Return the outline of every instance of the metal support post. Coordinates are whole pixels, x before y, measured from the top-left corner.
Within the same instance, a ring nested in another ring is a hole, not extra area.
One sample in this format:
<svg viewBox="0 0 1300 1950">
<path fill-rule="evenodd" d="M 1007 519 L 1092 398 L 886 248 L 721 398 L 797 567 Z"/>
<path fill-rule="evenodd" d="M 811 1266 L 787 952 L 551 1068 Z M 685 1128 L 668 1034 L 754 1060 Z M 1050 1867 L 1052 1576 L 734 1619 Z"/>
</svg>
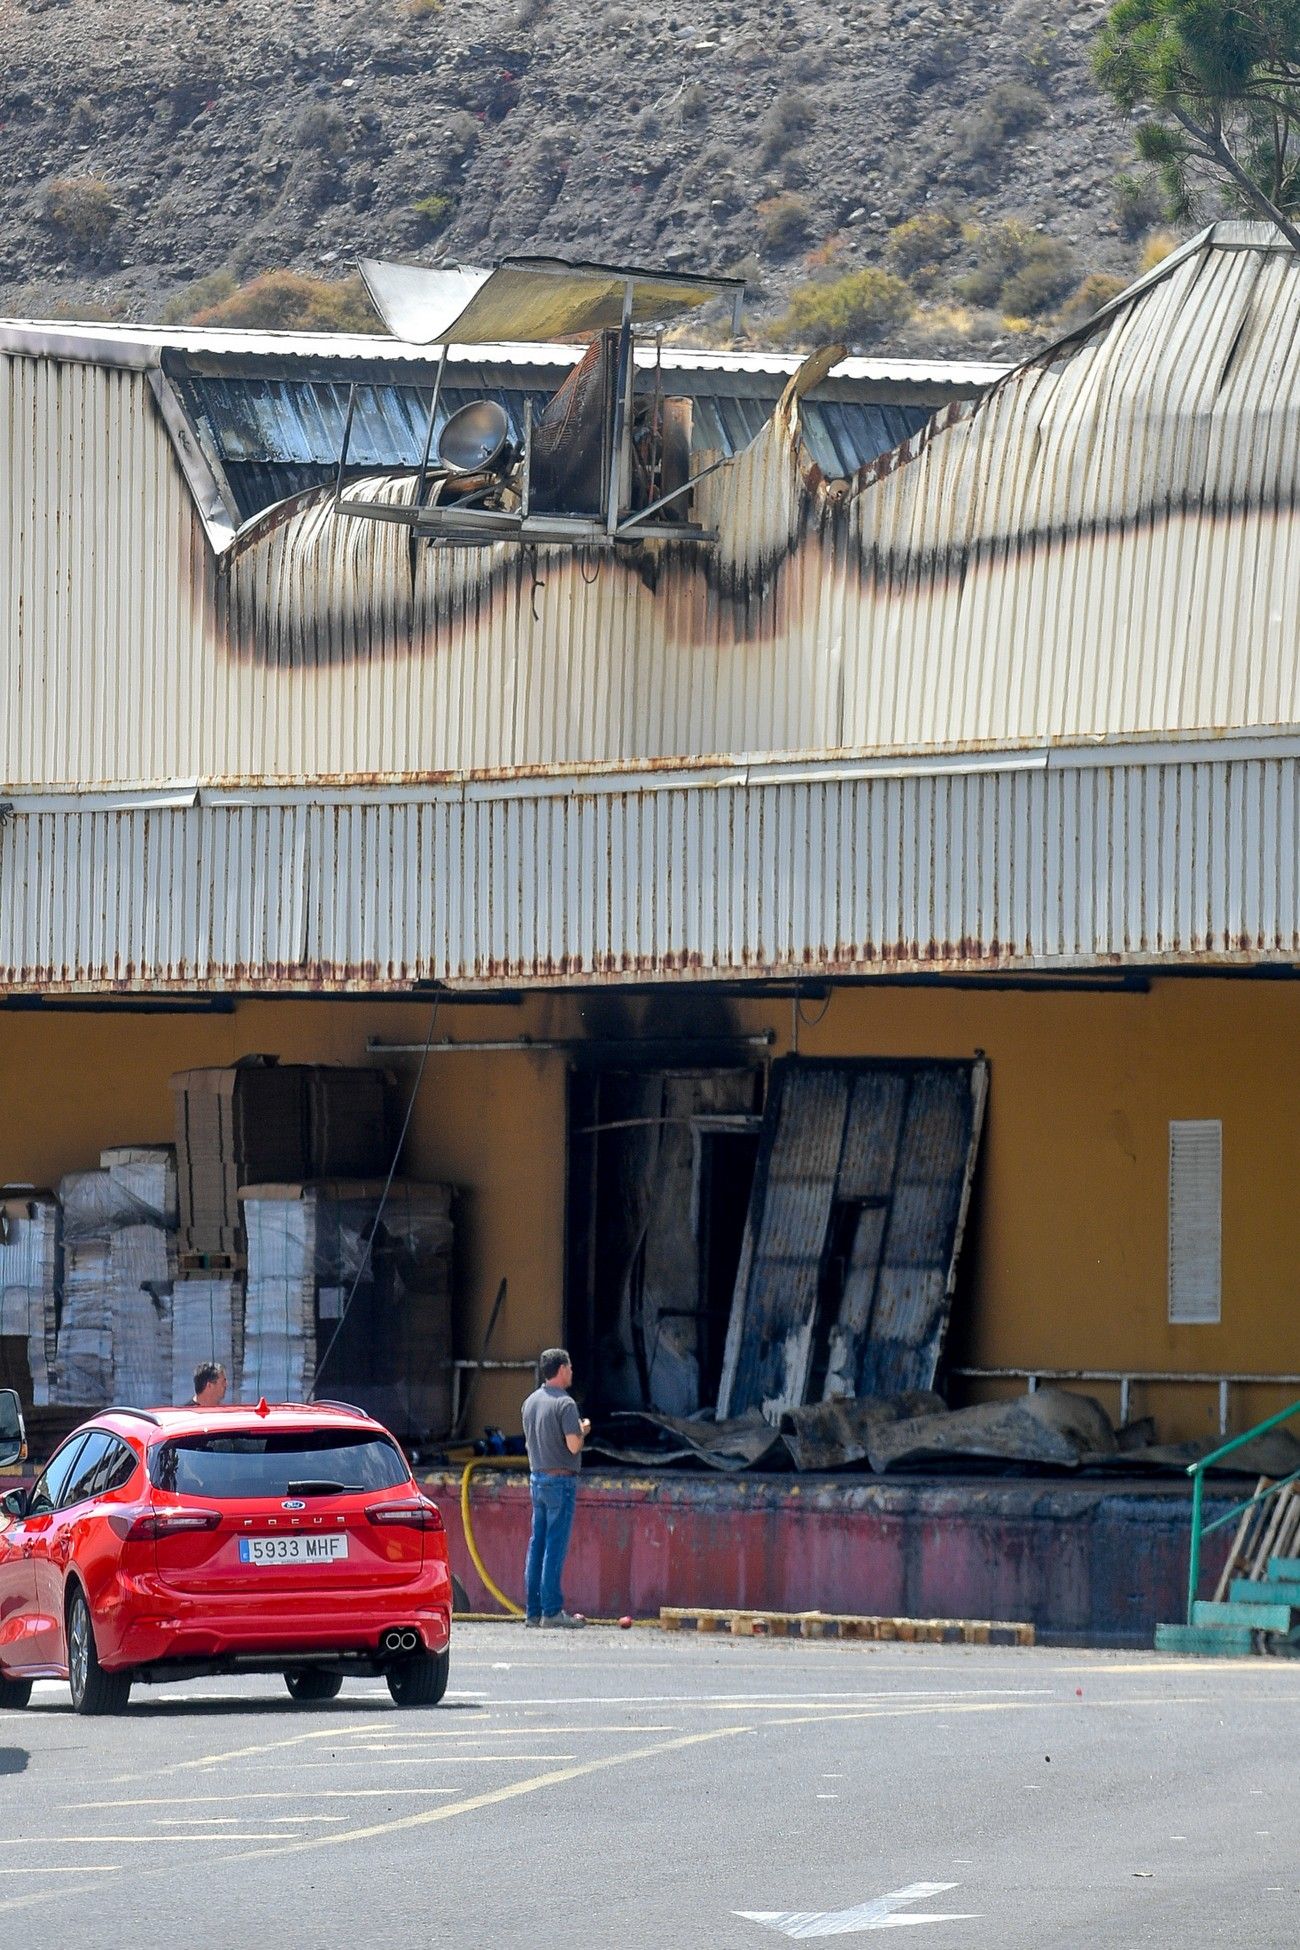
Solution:
<svg viewBox="0 0 1300 1950">
<path fill-rule="evenodd" d="M 422 503 L 428 472 L 437 414 L 449 350 L 449 346 L 445 343 L 441 349 L 427 423 L 424 444 L 414 498 L 414 505 L 418 507 Z"/>
<path fill-rule="evenodd" d="M 1193 1616 L 1200 1580 L 1202 1534 L 1203 1471 L 1197 1470 L 1193 1477 L 1193 1489 L 1189 1559 L 1187 1621 L 1189 1627 L 1193 1622 Z"/>
</svg>

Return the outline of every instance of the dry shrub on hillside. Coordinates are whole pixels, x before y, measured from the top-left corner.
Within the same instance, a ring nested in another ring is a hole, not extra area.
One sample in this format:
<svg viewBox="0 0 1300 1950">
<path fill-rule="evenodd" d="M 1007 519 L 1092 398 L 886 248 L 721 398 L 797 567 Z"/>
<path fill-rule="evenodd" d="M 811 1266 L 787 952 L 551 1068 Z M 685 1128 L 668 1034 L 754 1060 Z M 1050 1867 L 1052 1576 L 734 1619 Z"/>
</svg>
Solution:
<svg viewBox="0 0 1300 1950">
<path fill-rule="evenodd" d="M 759 202 L 757 209 L 763 243 L 769 249 L 781 255 L 789 255 L 808 236 L 812 213 L 807 200 L 796 192 L 785 192 Z"/>
<path fill-rule="evenodd" d="M 1175 232 L 1166 228 L 1154 232 L 1146 239 L 1139 264 L 1139 269 L 1142 274 L 1148 273 L 1179 247 L 1181 241 Z"/>
<path fill-rule="evenodd" d="M 204 326 L 302 332 L 377 333 L 383 329 L 358 277 L 337 281 L 324 280 L 289 271 L 274 271 L 261 275 L 195 315 L 193 323 Z"/>
<path fill-rule="evenodd" d="M 785 91 L 772 103 L 759 124 L 761 160 L 768 165 L 776 162 L 811 130 L 815 120 L 812 102 L 799 89 Z"/>
<path fill-rule="evenodd" d="M 885 245 L 885 257 L 888 267 L 897 275 L 924 289 L 934 282 L 941 262 L 959 248 L 962 240 L 961 227 L 956 218 L 945 211 L 937 210 L 920 214 L 894 227 L 888 234 Z"/>
<path fill-rule="evenodd" d="M 430 235 L 444 229 L 451 216 L 455 206 L 453 197 L 445 192 L 437 191 L 415 200 L 411 206 L 413 212 L 421 218 Z"/>
<path fill-rule="evenodd" d="M 109 184 L 102 178 L 88 176 L 56 178 L 47 185 L 41 201 L 41 215 L 46 224 L 75 252 L 85 254 L 102 248 L 115 224 L 118 213 Z"/>
<path fill-rule="evenodd" d="M 175 294 L 165 302 L 160 316 L 164 325 L 176 325 L 194 321 L 196 315 L 219 304 L 235 291 L 237 284 L 236 276 L 228 269 L 221 268 L 199 279 Z"/>
<path fill-rule="evenodd" d="M 987 186 L 999 175 L 1004 152 L 1014 139 L 1026 133 L 1045 119 L 1048 111 L 1047 101 L 1038 88 L 1028 83 L 1009 81 L 996 85 L 966 124 L 953 148 L 952 159 L 961 174 L 974 186 Z"/>
<path fill-rule="evenodd" d="M 1078 328 L 1121 293 L 1126 287 L 1126 281 L 1119 277 L 1104 273 L 1092 273 L 1083 279 L 1062 305 L 1054 322 L 1059 331 L 1069 332 Z"/>
<path fill-rule="evenodd" d="M 909 318 L 914 308 L 911 293 L 901 279 L 884 270 L 869 267 L 832 281 L 810 283 L 793 291 L 787 313 L 773 328 L 778 339 L 803 344 L 825 344 L 840 340 L 850 343 L 872 343 Z"/>
<path fill-rule="evenodd" d="M 974 240 L 977 256 L 976 269 L 956 281 L 957 296 L 976 306 L 1000 309 L 1004 314 L 1032 319 L 1060 301 L 1077 277 L 1073 253 L 1063 241 L 1013 219 L 977 231 Z"/>
</svg>

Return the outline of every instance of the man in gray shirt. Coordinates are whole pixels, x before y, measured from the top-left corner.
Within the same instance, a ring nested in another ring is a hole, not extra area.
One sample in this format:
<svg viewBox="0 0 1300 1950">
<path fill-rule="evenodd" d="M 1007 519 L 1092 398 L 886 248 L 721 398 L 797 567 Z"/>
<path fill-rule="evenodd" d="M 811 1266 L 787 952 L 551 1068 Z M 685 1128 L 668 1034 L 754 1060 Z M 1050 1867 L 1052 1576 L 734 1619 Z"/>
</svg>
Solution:
<svg viewBox="0 0 1300 1950">
<path fill-rule="evenodd" d="M 573 1524 L 582 1451 L 591 1423 L 581 1417 L 570 1393 L 574 1374 L 567 1350 L 552 1347 L 543 1352 L 538 1363 L 541 1384 L 523 1403 L 522 1421 L 530 1468 L 532 1523 L 526 1566 L 526 1625 L 571 1628 L 585 1626 L 585 1617 L 565 1611 L 561 1587 L 563 1568 Z"/>
</svg>

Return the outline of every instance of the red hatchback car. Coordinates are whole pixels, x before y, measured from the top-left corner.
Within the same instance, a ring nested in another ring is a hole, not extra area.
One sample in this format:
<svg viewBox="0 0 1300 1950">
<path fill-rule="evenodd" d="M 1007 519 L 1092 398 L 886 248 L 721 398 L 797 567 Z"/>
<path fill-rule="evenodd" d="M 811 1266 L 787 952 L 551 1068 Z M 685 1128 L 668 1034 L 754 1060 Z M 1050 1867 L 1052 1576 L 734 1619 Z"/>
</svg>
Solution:
<svg viewBox="0 0 1300 1950">
<path fill-rule="evenodd" d="M 61 1446 L 34 1485 L 0 1497 L 0 1706 L 25 1706 L 35 1678 L 67 1678 L 78 1713 L 111 1713 L 125 1708 L 133 1682 L 278 1670 L 297 1702 L 333 1699 L 347 1674 L 381 1674 L 398 1706 L 436 1705 L 447 1685 L 452 1594 L 444 1527 L 438 1508 L 421 1493 L 396 1442 L 378 1422 L 344 1404 L 107 1411 L 94 1416 Z"/>
</svg>

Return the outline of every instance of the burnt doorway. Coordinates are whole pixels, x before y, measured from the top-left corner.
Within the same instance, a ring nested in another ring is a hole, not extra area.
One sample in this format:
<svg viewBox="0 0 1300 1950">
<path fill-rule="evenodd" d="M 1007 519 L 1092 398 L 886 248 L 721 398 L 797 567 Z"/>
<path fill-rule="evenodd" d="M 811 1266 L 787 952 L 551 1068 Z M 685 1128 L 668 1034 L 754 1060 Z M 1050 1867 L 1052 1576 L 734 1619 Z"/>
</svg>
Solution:
<svg viewBox="0 0 1300 1950">
<path fill-rule="evenodd" d="M 758 1128 L 721 1128 L 701 1127 L 698 1214 L 700 1278 L 698 1350 L 700 1406 L 716 1403 L 722 1371 L 728 1327 L 744 1238 L 747 1211 L 759 1146 Z"/>
<path fill-rule="evenodd" d="M 654 1407 L 673 1415 L 689 1415 L 716 1400 L 761 1128 L 764 1074 L 760 1066 L 742 1068 L 573 1071 L 570 1082 L 568 1223 L 567 1338 L 586 1389 L 588 1405 L 600 1411 Z"/>
</svg>

